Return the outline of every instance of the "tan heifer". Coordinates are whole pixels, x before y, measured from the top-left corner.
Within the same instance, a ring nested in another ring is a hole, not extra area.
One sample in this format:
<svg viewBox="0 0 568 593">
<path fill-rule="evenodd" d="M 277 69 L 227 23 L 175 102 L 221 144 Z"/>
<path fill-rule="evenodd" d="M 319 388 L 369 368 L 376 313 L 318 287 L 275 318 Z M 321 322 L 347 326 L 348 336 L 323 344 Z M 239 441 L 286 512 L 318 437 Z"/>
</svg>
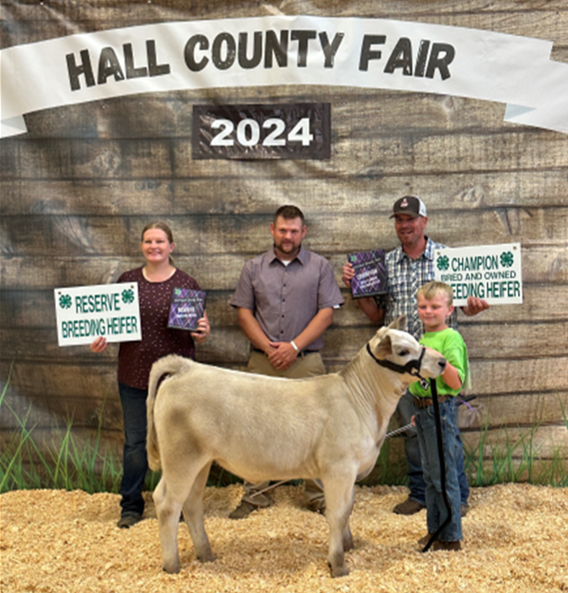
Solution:
<svg viewBox="0 0 568 593">
<path fill-rule="evenodd" d="M 352 361 L 338 373 L 305 379 L 284 379 L 251 374 L 209 366 L 176 356 L 161 358 L 151 369 L 148 401 L 148 454 L 150 467 L 155 470 L 162 466 L 162 477 L 153 495 L 158 518 L 164 570 L 171 573 L 180 571 L 177 535 L 180 514 L 182 510 L 199 560 L 211 562 L 214 558 L 204 527 L 203 512 L 203 494 L 212 461 L 252 483 L 299 478 L 321 479 L 324 486 L 327 519 L 330 531 L 328 560 L 334 577 L 347 575 L 343 552 L 353 547 L 349 526 L 354 482 L 373 470 L 391 417 L 401 396 L 409 384 L 421 377 L 436 377 L 444 371 L 445 360 L 437 353 L 423 349 L 413 337 L 392 326 L 381 328 Z M 160 384 L 156 397 L 157 383 L 164 374 L 170 375 Z"/>
</svg>

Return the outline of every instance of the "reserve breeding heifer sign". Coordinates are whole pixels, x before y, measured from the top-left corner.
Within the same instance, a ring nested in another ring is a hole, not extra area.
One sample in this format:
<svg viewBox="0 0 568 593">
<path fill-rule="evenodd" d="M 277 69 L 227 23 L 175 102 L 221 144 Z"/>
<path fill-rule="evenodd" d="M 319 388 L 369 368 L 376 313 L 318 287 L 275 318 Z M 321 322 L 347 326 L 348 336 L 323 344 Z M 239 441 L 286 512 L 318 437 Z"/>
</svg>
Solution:
<svg viewBox="0 0 568 593">
<path fill-rule="evenodd" d="M 68 346 L 90 344 L 99 336 L 105 337 L 108 342 L 121 342 L 142 340 L 141 332 L 138 290 L 138 285 L 134 283 L 120 283 L 115 284 L 81 287 L 59 288 L 54 290 L 59 346 Z"/>
<path fill-rule="evenodd" d="M 454 302 L 456 306 L 466 305 L 468 296 L 478 297 L 485 300 L 490 304 L 521 304 L 522 298 L 521 248 L 519 243 L 458 248 L 447 248 L 436 250 L 435 255 L 435 279 L 448 284 L 452 287 L 454 294 Z"/>
</svg>

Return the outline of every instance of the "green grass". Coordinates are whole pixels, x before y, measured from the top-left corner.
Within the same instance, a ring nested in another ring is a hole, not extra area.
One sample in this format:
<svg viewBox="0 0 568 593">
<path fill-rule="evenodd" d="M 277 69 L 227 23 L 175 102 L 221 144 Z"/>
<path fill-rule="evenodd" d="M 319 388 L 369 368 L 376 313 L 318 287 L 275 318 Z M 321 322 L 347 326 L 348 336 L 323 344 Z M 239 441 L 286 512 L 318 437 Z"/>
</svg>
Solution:
<svg viewBox="0 0 568 593">
<path fill-rule="evenodd" d="M 5 399 L 7 385 L 0 396 L 0 405 L 11 412 L 19 426 L 5 439 L 0 456 L 0 493 L 17 489 L 37 489 L 41 488 L 73 490 L 80 489 L 90 493 L 97 492 L 118 492 L 120 481 L 120 462 L 113 453 L 102 454 L 100 448 L 102 410 L 99 416 L 99 427 L 94 439 L 87 441 L 74 436 L 72 428 L 72 419 L 67 421 L 64 428 L 55 428 L 49 442 L 34 439 L 35 425 L 29 426 L 30 407 L 24 417 L 20 417 Z"/>
<path fill-rule="evenodd" d="M 568 463 L 558 450 L 554 452 L 552 457 L 546 459 L 541 457 L 539 449 L 534 443 L 534 436 L 538 427 L 532 426 L 523 434 L 516 438 L 511 437 L 506 427 L 501 429 L 502 436 L 499 440 L 499 445 L 488 445 L 486 441 L 487 430 L 481 431 L 481 437 L 477 445 L 473 449 L 464 448 L 465 460 L 465 467 L 470 486 L 487 486 L 501 483 L 522 482 L 559 487 L 568 486 Z"/>
<path fill-rule="evenodd" d="M 102 492 L 119 493 L 122 474 L 122 456 L 111 449 L 102 450 L 102 426 L 103 408 L 98 415 L 98 427 L 94 437 L 89 439 L 77 437 L 73 430 L 73 422 L 72 418 L 66 420 L 63 427 L 54 427 L 48 442 L 37 435 L 36 425 L 30 425 L 31 405 L 23 417 L 19 416 L 6 399 L 10 376 L 0 395 L 0 408 L 9 411 L 16 420 L 17 428 L 3 438 L 0 454 L 0 493 L 21 489 L 48 489 L 83 490 L 89 493 Z M 145 482 L 145 489 L 151 491 L 156 487 L 161 473 L 148 471 Z"/>
<path fill-rule="evenodd" d="M 99 492 L 119 493 L 122 470 L 121 456 L 112 450 L 102 448 L 102 409 L 99 414 L 98 430 L 93 438 L 88 439 L 75 437 L 72 419 L 67 420 L 64 427 L 54 429 L 48 443 L 34 435 L 35 425 L 30 426 L 31 406 L 23 417 L 19 416 L 6 400 L 8 381 L 0 396 L 0 407 L 9 410 L 16 420 L 18 427 L 4 440 L 0 454 L 0 493 L 20 489 L 48 489 L 83 490 L 90 493 Z M 534 438 L 538 427 L 534 426 L 515 439 L 511 437 L 507 429 L 503 428 L 498 447 L 487 443 L 488 429 L 481 430 L 478 444 L 472 449 L 465 448 L 465 466 L 471 486 L 485 486 L 509 482 L 526 482 L 551 486 L 568 487 L 568 460 L 557 451 L 551 458 L 542 459 Z M 383 446 L 373 475 L 375 484 L 405 485 L 407 481 L 405 461 L 401 446 L 398 456 L 389 439 Z M 241 480 L 214 464 L 211 471 L 208 485 L 213 486 L 224 486 Z M 159 479 L 159 473 L 149 472 L 146 481 L 146 490 L 153 490 Z M 564 422 L 568 430 L 567 412 L 560 401 Z"/>
<path fill-rule="evenodd" d="M 540 425 L 534 425 L 516 438 L 512 438 L 506 426 L 501 429 L 502 437 L 498 439 L 498 445 L 491 445 L 487 443 L 488 431 L 487 425 L 481 432 L 479 441 L 474 448 L 464 447 L 466 473 L 471 486 L 485 486 L 510 482 L 523 482 L 558 487 L 568 487 L 568 461 L 559 450 L 554 451 L 551 457 L 543 458 L 539 448 L 535 443 L 535 435 Z M 568 431 L 568 416 L 560 397 L 558 397 L 560 407 L 564 423 Z"/>
</svg>

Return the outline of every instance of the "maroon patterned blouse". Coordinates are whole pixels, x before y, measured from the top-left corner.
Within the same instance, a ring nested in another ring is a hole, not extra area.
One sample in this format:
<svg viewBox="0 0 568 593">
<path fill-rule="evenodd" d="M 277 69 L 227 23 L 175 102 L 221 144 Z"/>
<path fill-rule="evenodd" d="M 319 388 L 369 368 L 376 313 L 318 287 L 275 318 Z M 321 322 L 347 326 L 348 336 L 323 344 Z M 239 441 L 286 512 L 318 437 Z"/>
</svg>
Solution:
<svg viewBox="0 0 568 593">
<path fill-rule="evenodd" d="M 178 269 L 168 280 L 161 282 L 150 282 L 143 276 L 142 267 L 122 273 L 117 282 L 138 282 L 142 336 L 142 341 L 121 342 L 118 359 L 118 382 L 140 389 L 147 389 L 151 366 L 158 359 L 171 353 L 195 359 L 195 347 L 190 332 L 184 330 L 167 328 L 168 318 L 173 288 L 201 289 L 194 279 Z"/>
</svg>

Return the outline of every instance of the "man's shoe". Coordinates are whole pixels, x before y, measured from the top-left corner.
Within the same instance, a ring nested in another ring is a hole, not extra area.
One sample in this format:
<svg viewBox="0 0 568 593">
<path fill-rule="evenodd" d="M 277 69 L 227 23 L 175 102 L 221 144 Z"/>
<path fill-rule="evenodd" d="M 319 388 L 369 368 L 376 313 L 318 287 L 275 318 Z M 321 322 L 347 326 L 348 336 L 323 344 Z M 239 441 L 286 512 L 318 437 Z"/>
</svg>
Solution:
<svg viewBox="0 0 568 593">
<path fill-rule="evenodd" d="M 229 518 L 234 519 L 242 519 L 248 517 L 252 512 L 256 511 L 259 507 L 252 504 L 244 500 L 229 514 Z"/>
<path fill-rule="evenodd" d="M 436 551 L 459 551 L 461 548 L 461 541 L 449 541 L 449 542 L 438 540 L 433 543 L 431 550 Z"/>
<path fill-rule="evenodd" d="M 307 503 L 307 509 L 313 512 L 318 513 L 325 515 L 325 501 L 322 497 L 321 499 L 315 499 Z"/>
<path fill-rule="evenodd" d="M 470 508 L 468 504 L 462 504 L 461 507 L 460 511 L 461 517 L 465 517 L 467 514 Z"/>
<path fill-rule="evenodd" d="M 117 523 L 117 527 L 123 529 L 129 529 L 129 528 L 142 520 L 142 516 L 140 515 L 129 514 L 127 515 L 121 516 L 120 520 Z"/>
<path fill-rule="evenodd" d="M 412 515 L 422 510 L 426 506 L 409 498 L 403 502 L 396 505 L 393 510 L 394 514 L 408 515 Z"/>
</svg>

